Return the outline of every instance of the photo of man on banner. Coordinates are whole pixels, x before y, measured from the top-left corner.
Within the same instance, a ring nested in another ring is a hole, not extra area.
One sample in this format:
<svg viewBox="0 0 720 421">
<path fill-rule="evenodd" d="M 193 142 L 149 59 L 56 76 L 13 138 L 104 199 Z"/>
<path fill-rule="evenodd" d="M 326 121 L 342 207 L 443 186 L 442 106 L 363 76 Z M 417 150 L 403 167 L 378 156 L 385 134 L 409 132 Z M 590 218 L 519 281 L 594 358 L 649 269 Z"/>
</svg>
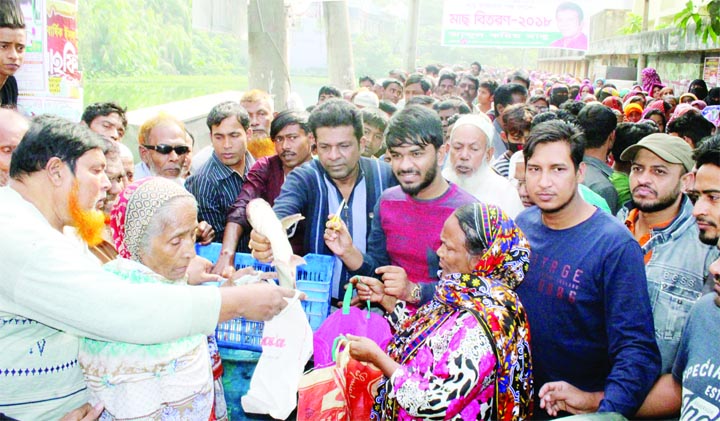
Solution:
<svg viewBox="0 0 720 421">
<path fill-rule="evenodd" d="M 577 3 L 571 2 L 564 2 L 559 5 L 556 10 L 556 20 L 558 29 L 563 37 L 555 41 L 550 45 L 554 47 L 583 50 L 587 50 L 588 44 L 588 40 L 587 36 L 583 31 L 583 26 L 584 14 L 582 9 Z"/>
</svg>

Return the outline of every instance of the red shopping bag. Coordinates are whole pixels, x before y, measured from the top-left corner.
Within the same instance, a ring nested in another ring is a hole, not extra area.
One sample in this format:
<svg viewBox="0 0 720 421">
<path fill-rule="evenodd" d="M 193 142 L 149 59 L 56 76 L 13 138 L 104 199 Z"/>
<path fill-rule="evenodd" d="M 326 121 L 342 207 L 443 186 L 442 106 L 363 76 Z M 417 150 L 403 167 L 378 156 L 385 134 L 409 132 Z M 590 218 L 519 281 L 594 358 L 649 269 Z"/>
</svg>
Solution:
<svg viewBox="0 0 720 421">
<path fill-rule="evenodd" d="M 347 343 L 343 338 L 337 342 L 336 351 L 336 365 L 312 370 L 301 378 L 299 389 L 299 401 L 297 415 L 297 421 L 311 421 L 322 420 L 336 421 L 369 420 L 374 397 L 377 392 L 377 385 L 383 376 L 382 372 L 371 364 L 357 361 L 350 357 Z"/>
</svg>

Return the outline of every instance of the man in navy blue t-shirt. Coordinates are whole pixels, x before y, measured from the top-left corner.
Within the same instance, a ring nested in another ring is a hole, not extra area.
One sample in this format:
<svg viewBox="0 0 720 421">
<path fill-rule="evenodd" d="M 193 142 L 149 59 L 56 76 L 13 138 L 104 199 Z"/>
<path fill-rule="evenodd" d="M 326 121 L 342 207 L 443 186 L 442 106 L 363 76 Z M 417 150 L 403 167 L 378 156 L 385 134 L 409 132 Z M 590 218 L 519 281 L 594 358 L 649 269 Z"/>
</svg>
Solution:
<svg viewBox="0 0 720 421">
<path fill-rule="evenodd" d="M 532 353 L 539 406 L 553 417 L 562 412 L 615 412 L 631 417 L 643 401 L 660 372 L 660 355 L 654 339 L 653 324 L 641 249 L 624 226 L 610 215 L 585 202 L 577 192 L 586 170 L 582 160 L 584 149 L 584 135 L 577 126 L 558 120 L 541 123 L 533 128 L 525 148 L 527 191 L 535 205 L 518 215 L 517 222 L 529 240 L 532 249 L 530 269 L 525 281 L 517 291 L 528 312 L 532 336 Z"/>
</svg>

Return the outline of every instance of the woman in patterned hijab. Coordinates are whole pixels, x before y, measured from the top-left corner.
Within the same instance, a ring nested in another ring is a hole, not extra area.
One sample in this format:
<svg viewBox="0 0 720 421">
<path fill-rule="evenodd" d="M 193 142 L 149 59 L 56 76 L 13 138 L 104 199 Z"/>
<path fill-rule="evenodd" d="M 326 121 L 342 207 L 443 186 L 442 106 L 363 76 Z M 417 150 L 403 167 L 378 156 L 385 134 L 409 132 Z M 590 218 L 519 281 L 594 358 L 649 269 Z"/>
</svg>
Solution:
<svg viewBox="0 0 720 421">
<path fill-rule="evenodd" d="M 411 420 L 428 418 L 463 419 L 523 420 L 531 417 L 533 386 L 528 324 L 525 311 L 513 289 L 523 281 L 529 262 L 529 244 L 520 229 L 496 206 L 476 203 L 459 207 L 446 221 L 441 234 L 442 245 L 438 250 L 441 274 L 434 297 L 430 302 L 415 310 L 399 301 L 394 305 L 377 293 L 371 294 L 391 313 L 388 317 L 396 332 L 385 354 L 372 341 L 349 335 L 351 357 L 373 363 L 382 370 L 386 377 L 379 387 L 374 409 L 379 419 Z M 358 282 L 377 292 L 382 291 L 372 279 L 362 277 Z"/>
</svg>

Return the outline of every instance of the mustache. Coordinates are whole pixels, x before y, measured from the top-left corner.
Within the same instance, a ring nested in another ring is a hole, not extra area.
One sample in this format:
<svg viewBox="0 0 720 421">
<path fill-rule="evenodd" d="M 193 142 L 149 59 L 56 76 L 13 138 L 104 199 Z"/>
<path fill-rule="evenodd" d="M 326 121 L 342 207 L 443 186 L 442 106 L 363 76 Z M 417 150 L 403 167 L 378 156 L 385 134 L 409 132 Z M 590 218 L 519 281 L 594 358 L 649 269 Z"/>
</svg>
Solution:
<svg viewBox="0 0 720 421">
<path fill-rule="evenodd" d="M 715 222 L 711 221 L 706 218 L 702 217 L 696 217 L 696 221 L 704 223 L 713 227 L 717 227 L 717 225 Z"/>
<path fill-rule="evenodd" d="M 656 190 L 652 189 L 650 186 L 646 185 L 639 185 L 632 189 L 632 193 L 635 193 L 638 189 L 643 188 L 648 189 L 653 192 L 652 193 L 656 195 L 658 194 Z"/>
<path fill-rule="evenodd" d="M 417 175 L 421 174 L 417 171 L 411 170 L 403 170 L 398 172 L 398 175 Z"/>
</svg>

